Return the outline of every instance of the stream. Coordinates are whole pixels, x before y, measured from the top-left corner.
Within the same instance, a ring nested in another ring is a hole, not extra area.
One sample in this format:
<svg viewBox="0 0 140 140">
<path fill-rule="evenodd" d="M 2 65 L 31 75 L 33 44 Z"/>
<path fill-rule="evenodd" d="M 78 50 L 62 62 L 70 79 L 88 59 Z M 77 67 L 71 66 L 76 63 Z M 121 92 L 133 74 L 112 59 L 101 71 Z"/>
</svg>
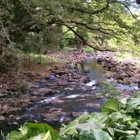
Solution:
<svg viewBox="0 0 140 140">
<path fill-rule="evenodd" d="M 7 122 L 1 126 L 3 132 L 9 132 L 18 128 L 26 122 L 40 122 L 47 123 L 57 130 L 59 130 L 60 127 L 62 123 L 67 124 L 78 116 L 83 114 L 85 113 L 100 112 L 102 107 L 107 100 L 106 98 L 102 98 L 98 99 L 97 98 L 93 98 L 94 95 L 99 92 L 101 88 L 98 84 L 100 82 L 105 82 L 107 81 L 112 82 L 113 80 L 105 78 L 104 71 L 101 65 L 100 65 L 95 62 L 97 61 L 92 58 L 87 58 L 84 63 L 79 63 L 75 66 L 81 74 L 89 77 L 91 81 L 88 83 L 83 84 L 75 83 L 71 83 L 68 87 L 64 87 L 60 86 L 59 91 L 59 92 L 54 95 L 47 97 L 43 100 L 36 103 L 23 108 L 22 111 L 20 111 L 16 112 L 9 117 L 8 122 Z M 136 89 L 138 88 L 136 87 L 132 87 L 115 83 L 116 82 L 113 82 L 115 86 L 117 86 L 123 89 L 131 90 Z M 41 81 L 39 84 L 39 88 L 45 87 L 49 87 L 49 85 L 47 85 L 45 81 Z"/>
</svg>

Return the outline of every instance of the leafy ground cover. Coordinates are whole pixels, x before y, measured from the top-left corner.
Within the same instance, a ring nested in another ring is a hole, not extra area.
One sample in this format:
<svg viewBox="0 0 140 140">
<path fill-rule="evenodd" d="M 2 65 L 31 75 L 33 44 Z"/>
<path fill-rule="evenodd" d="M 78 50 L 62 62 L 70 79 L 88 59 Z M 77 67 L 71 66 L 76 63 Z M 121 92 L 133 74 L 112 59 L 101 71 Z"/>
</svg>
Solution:
<svg viewBox="0 0 140 140">
<path fill-rule="evenodd" d="M 4 139 L 9 140 L 41 140 L 139 140 L 140 136 L 140 117 L 139 119 L 140 113 L 140 92 L 136 92 L 138 93 L 133 97 L 135 98 L 125 98 L 118 101 L 113 99 L 107 101 L 102 108 L 102 113 L 83 114 L 67 125 L 62 124 L 62 125 L 59 132 L 58 132 L 48 125 L 46 124 L 29 123 L 25 123 L 19 130 L 19 132 L 17 131 L 13 131 Z"/>
<path fill-rule="evenodd" d="M 139 117 L 140 113 L 139 110 L 140 104 L 140 100 L 139 95 L 137 95 L 133 98 L 128 98 L 121 100 L 118 101 L 114 100 L 108 100 L 102 108 L 102 113 L 85 114 L 79 117 L 68 125 L 63 125 L 59 133 L 60 138 L 63 140 L 71 139 L 72 140 L 83 140 L 85 139 L 92 140 L 138 140 L 140 137 L 140 122 Z"/>
</svg>

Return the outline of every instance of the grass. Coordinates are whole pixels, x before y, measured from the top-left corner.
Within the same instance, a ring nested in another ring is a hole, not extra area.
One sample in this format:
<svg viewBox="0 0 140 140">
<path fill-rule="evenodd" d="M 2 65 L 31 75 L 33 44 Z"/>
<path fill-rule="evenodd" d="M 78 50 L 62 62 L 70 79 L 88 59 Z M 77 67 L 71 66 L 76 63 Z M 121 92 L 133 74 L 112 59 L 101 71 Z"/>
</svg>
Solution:
<svg viewBox="0 0 140 140">
<path fill-rule="evenodd" d="M 83 50 L 85 50 L 85 51 L 90 53 L 94 52 L 94 49 L 90 47 L 86 47 L 86 49 L 84 46 Z"/>
<path fill-rule="evenodd" d="M 35 61 L 41 65 L 46 65 L 50 66 L 54 64 L 62 65 L 63 63 L 63 65 L 67 62 L 65 62 L 61 59 L 52 55 L 53 56 L 49 55 L 45 55 L 35 54 L 30 54 L 30 57 L 35 60 Z"/>
<path fill-rule="evenodd" d="M 72 48 L 68 47 L 66 47 L 62 50 L 66 53 L 69 53 L 69 51 L 72 51 L 76 49 L 76 46 Z M 94 52 L 94 49 L 90 47 L 83 47 L 82 49 L 87 52 L 91 53 Z"/>
<path fill-rule="evenodd" d="M 136 56 L 133 55 L 133 54 L 125 52 L 124 53 L 118 52 L 117 52 L 115 57 L 113 58 L 119 62 L 123 62 L 122 63 L 126 61 L 134 62 L 133 63 L 137 66 L 135 67 L 140 68 L 140 57 Z"/>
</svg>

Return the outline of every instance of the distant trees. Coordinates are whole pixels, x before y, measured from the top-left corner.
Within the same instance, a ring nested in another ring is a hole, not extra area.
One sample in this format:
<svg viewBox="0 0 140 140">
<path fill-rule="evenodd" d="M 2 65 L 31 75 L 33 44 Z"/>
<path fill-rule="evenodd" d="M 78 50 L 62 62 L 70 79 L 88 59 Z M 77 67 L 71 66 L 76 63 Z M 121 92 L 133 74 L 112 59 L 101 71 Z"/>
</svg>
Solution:
<svg viewBox="0 0 140 140">
<path fill-rule="evenodd" d="M 51 49 L 63 48 L 64 46 L 77 45 L 77 48 L 82 48 L 83 45 L 89 46 L 97 50 L 110 50 L 106 44 L 108 40 L 115 40 L 115 42 L 128 42 L 133 39 L 135 41 L 139 41 L 135 33 L 135 27 L 133 25 L 136 19 L 129 9 L 130 4 L 129 0 L 122 1 L 116 0 L 92 0 L 88 1 L 84 0 L 69 0 L 71 1 L 63 0 L 29 0 L 31 1 L 25 0 L 0 0 L 0 37 L 0 53 L 1 55 L 5 54 L 8 46 L 27 52 L 32 51 L 37 52 L 44 53 Z"/>
</svg>

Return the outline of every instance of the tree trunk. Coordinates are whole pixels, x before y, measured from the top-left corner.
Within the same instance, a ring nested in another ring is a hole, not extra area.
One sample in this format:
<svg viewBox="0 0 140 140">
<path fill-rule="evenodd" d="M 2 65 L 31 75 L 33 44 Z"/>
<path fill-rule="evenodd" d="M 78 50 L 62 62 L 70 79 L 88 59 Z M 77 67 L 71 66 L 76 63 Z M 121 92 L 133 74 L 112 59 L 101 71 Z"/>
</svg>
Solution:
<svg viewBox="0 0 140 140">
<path fill-rule="evenodd" d="M 83 41 L 82 40 L 78 38 L 77 41 L 77 49 L 81 50 L 83 47 Z"/>
</svg>

